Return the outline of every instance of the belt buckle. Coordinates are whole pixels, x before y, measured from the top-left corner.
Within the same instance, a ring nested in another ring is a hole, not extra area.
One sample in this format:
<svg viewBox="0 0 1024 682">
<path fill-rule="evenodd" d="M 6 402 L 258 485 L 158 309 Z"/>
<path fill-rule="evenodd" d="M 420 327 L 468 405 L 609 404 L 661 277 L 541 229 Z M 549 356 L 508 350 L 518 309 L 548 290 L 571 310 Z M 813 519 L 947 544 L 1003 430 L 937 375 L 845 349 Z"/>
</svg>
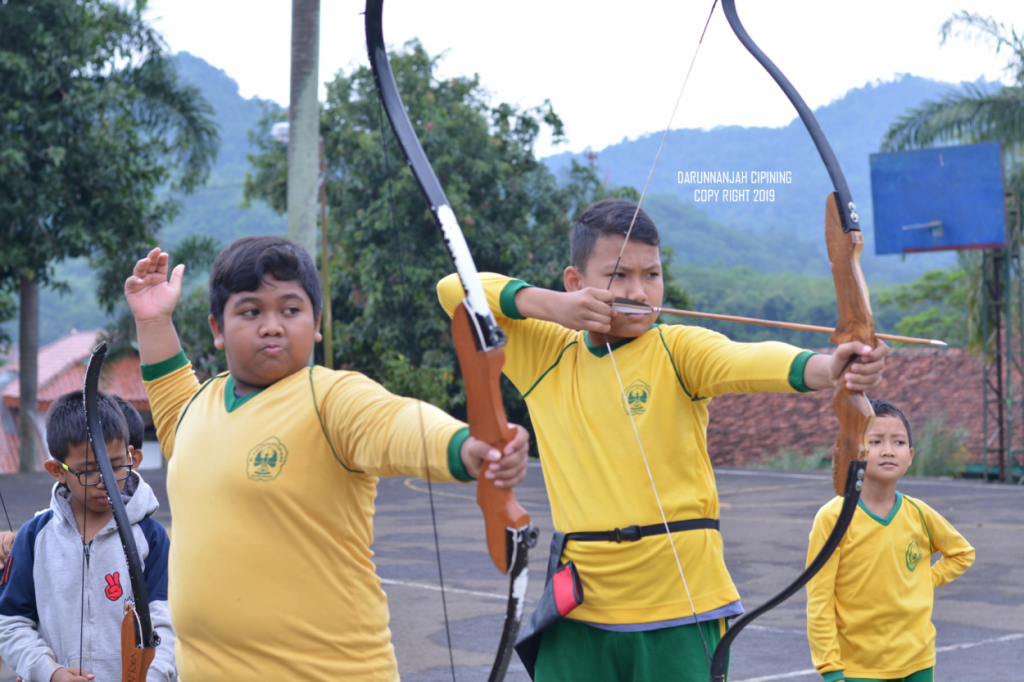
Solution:
<svg viewBox="0 0 1024 682">
<path fill-rule="evenodd" d="M 624 528 L 617 528 L 614 530 L 615 536 L 615 542 L 620 543 L 626 541 L 632 542 L 637 541 L 642 538 L 642 531 L 640 525 L 635 525 Z"/>
</svg>

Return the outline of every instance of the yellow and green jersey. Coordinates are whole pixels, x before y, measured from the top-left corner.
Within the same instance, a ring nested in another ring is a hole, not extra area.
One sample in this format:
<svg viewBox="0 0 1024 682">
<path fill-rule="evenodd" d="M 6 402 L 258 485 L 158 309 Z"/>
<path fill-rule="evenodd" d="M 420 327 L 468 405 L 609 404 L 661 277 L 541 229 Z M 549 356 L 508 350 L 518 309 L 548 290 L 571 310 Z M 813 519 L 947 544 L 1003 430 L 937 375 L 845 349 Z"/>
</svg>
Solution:
<svg viewBox="0 0 1024 682">
<path fill-rule="evenodd" d="M 640 449 L 641 442 L 668 521 L 719 517 L 719 503 L 706 440 L 709 400 L 724 393 L 807 391 L 802 372 L 810 353 L 782 343 L 738 344 L 711 330 L 686 326 L 655 326 L 637 338 L 617 343 L 610 356 L 606 347 L 591 344 L 587 334 L 544 321 L 523 318 L 515 304 L 515 295 L 526 283 L 498 275 L 481 275 L 491 308 L 508 335 L 504 372 L 525 398 L 534 427 L 556 530 L 563 532 L 604 531 L 626 526 L 658 524 L 662 519 Z M 585 602 L 569 614 L 572 619 L 611 626 L 663 623 L 694 615 L 665 535 L 634 542 L 569 542 L 563 559 L 574 561 L 583 579 Z M 697 614 L 710 614 L 740 598 L 725 567 L 721 534 L 711 530 L 693 530 L 672 535 Z M 450 316 L 464 294 L 454 274 L 438 283 L 439 298 Z M 622 380 L 621 389 L 612 360 Z M 635 421 L 639 442 L 629 416 Z"/>
<path fill-rule="evenodd" d="M 182 682 L 236 680 L 335 679 L 379 681 L 399 679 L 388 624 L 387 602 L 372 562 L 374 500 L 378 476 L 425 475 L 428 460 L 432 480 L 469 480 L 458 454 L 468 433 L 464 425 L 431 406 L 393 395 L 362 374 L 308 367 L 254 394 L 238 398 L 230 375 L 221 375 L 200 386 L 183 353 L 160 363 L 142 368 L 162 450 L 168 460 L 167 489 L 173 515 L 173 536 L 169 564 L 169 603 L 176 636 L 176 663 Z"/>
<path fill-rule="evenodd" d="M 898 679 L 935 665 L 935 629 L 931 621 L 934 589 L 957 578 L 972 565 L 976 551 L 952 525 L 925 503 L 897 492 L 894 506 L 886 518 L 878 517 L 860 502 L 850 526 L 830 560 L 808 584 L 807 621 L 809 642 L 815 667 L 827 680 L 849 678 Z M 818 510 L 810 536 L 808 563 L 817 555 L 834 526 L 843 502 L 838 496 Z M 933 565 L 929 562 L 934 552 L 941 552 L 941 558 Z"/>
</svg>

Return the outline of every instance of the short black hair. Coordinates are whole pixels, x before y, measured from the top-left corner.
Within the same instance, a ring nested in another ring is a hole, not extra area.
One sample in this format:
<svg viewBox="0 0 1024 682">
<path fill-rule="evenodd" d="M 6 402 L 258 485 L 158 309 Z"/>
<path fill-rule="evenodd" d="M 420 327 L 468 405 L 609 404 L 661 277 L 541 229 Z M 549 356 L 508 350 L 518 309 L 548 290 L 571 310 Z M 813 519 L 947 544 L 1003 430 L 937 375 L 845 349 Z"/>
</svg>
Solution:
<svg viewBox="0 0 1024 682">
<path fill-rule="evenodd" d="M 629 239 L 660 248 L 660 236 L 654 223 L 646 212 L 633 203 L 622 199 L 606 199 L 591 204 L 582 214 L 572 228 L 570 235 L 570 251 L 571 265 L 584 272 L 599 237 L 620 235 L 624 237 L 629 233 Z M 632 223 L 632 233 L 628 232 Z"/>
<path fill-rule="evenodd" d="M 909 448 L 913 448 L 913 442 L 911 428 L 909 421 L 904 412 L 898 407 L 892 403 L 884 399 L 871 399 L 870 403 L 876 417 L 898 417 L 903 423 L 907 431 Z"/>
<path fill-rule="evenodd" d="M 65 462 L 68 456 L 70 447 L 81 445 L 89 439 L 82 390 L 75 390 L 65 394 L 54 400 L 46 414 L 45 423 L 47 447 L 52 458 L 61 463 Z M 99 417 L 103 432 L 104 443 L 119 441 L 127 445 L 129 440 L 127 423 L 117 403 L 108 396 L 100 394 L 97 402 Z"/>
<path fill-rule="evenodd" d="M 322 292 L 318 271 L 310 256 L 302 246 L 285 238 L 277 236 L 243 237 L 233 242 L 219 254 L 211 268 L 209 288 L 210 313 L 223 327 L 223 314 L 227 299 L 234 293 L 256 291 L 269 275 L 280 281 L 298 281 L 309 297 L 316 315 L 321 312 Z"/>
<path fill-rule="evenodd" d="M 136 451 L 142 450 L 145 430 L 145 425 L 139 413 L 133 405 L 121 397 L 113 394 L 110 398 L 117 404 L 121 411 L 127 425 L 128 437 L 127 445 L 131 445 Z"/>
</svg>

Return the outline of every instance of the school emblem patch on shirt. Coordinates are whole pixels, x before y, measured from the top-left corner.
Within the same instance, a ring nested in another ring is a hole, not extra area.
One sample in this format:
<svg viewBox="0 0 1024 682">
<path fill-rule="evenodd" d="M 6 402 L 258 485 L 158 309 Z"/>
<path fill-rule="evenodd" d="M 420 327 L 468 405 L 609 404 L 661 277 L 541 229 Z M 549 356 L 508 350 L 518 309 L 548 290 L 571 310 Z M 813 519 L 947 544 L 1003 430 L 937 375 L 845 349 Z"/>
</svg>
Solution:
<svg viewBox="0 0 1024 682">
<path fill-rule="evenodd" d="M 247 475 L 251 480 L 264 482 L 274 480 L 279 474 L 287 459 L 288 450 L 277 437 L 271 437 L 258 445 L 249 452 L 247 459 Z"/>
<path fill-rule="evenodd" d="M 906 565 L 909 570 L 913 572 L 921 559 L 923 555 L 918 543 L 915 539 L 908 546 L 905 557 L 906 561 Z"/>
<path fill-rule="evenodd" d="M 644 414 L 651 396 L 651 388 L 648 384 L 641 380 L 636 380 L 625 388 L 625 397 L 628 402 L 628 411 L 634 416 L 636 416 Z"/>
</svg>

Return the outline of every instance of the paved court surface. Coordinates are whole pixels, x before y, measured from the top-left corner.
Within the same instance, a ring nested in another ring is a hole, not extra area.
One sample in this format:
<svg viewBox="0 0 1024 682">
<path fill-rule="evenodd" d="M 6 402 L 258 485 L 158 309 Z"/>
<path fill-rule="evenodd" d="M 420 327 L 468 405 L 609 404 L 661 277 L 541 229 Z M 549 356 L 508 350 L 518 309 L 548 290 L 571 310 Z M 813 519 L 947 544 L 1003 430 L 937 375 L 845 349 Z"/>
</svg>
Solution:
<svg viewBox="0 0 1024 682">
<path fill-rule="evenodd" d="M 934 616 L 938 649 L 937 682 L 1024 682 L 1024 487 L 987 484 L 977 481 L 905 479 L 899 489 L 929 503 L 952 522 L 977 549 L 977 562 L 962 578 L 937 590 Z M 413 479 L 391 479 L 380 482 L 374 550 L 379 571 L 389 598 L 393 636 L 403 681 L 415 682 L 451 680 L 451 676 L 426 482 Z M 815 511 L 832 496 L 830 480 L 824 475 L 722 468 L 716 470 L 722 503 L 722 527 L 728 565 L 748 609 L 756 607 L 792 580 L 803 567 L 808 533 Z M 434 485 L 434 489 L 456 679 L 467 682 L 486 678 L 500 636 L 508 582 L 494 569 L 487 555 L 472 486 Z M 806 681 L 821 680 L 812 669 L 805 633 L 803 592 L 747 628 L 733 645 L 731 682 Z M 517 496 L 543 533 L 531 560 L 531 580 L 528 595 L 533 600 L 540 596 L 551 527 L 550 514 L 539 465 L 532 465 L 526 482 L 517 489 Z M 40 475 L 0 476 L 0 487 L 16 527 L 48 501 L 49 482 Z M 146 478 L 165 501 L 162 471 L 149 471 Z M 518 682 L 529 679 L 516 660 L 506 679 Z M 170 527 L 170 516 L 165 505 L 157 517 Z"/>
</svg>

